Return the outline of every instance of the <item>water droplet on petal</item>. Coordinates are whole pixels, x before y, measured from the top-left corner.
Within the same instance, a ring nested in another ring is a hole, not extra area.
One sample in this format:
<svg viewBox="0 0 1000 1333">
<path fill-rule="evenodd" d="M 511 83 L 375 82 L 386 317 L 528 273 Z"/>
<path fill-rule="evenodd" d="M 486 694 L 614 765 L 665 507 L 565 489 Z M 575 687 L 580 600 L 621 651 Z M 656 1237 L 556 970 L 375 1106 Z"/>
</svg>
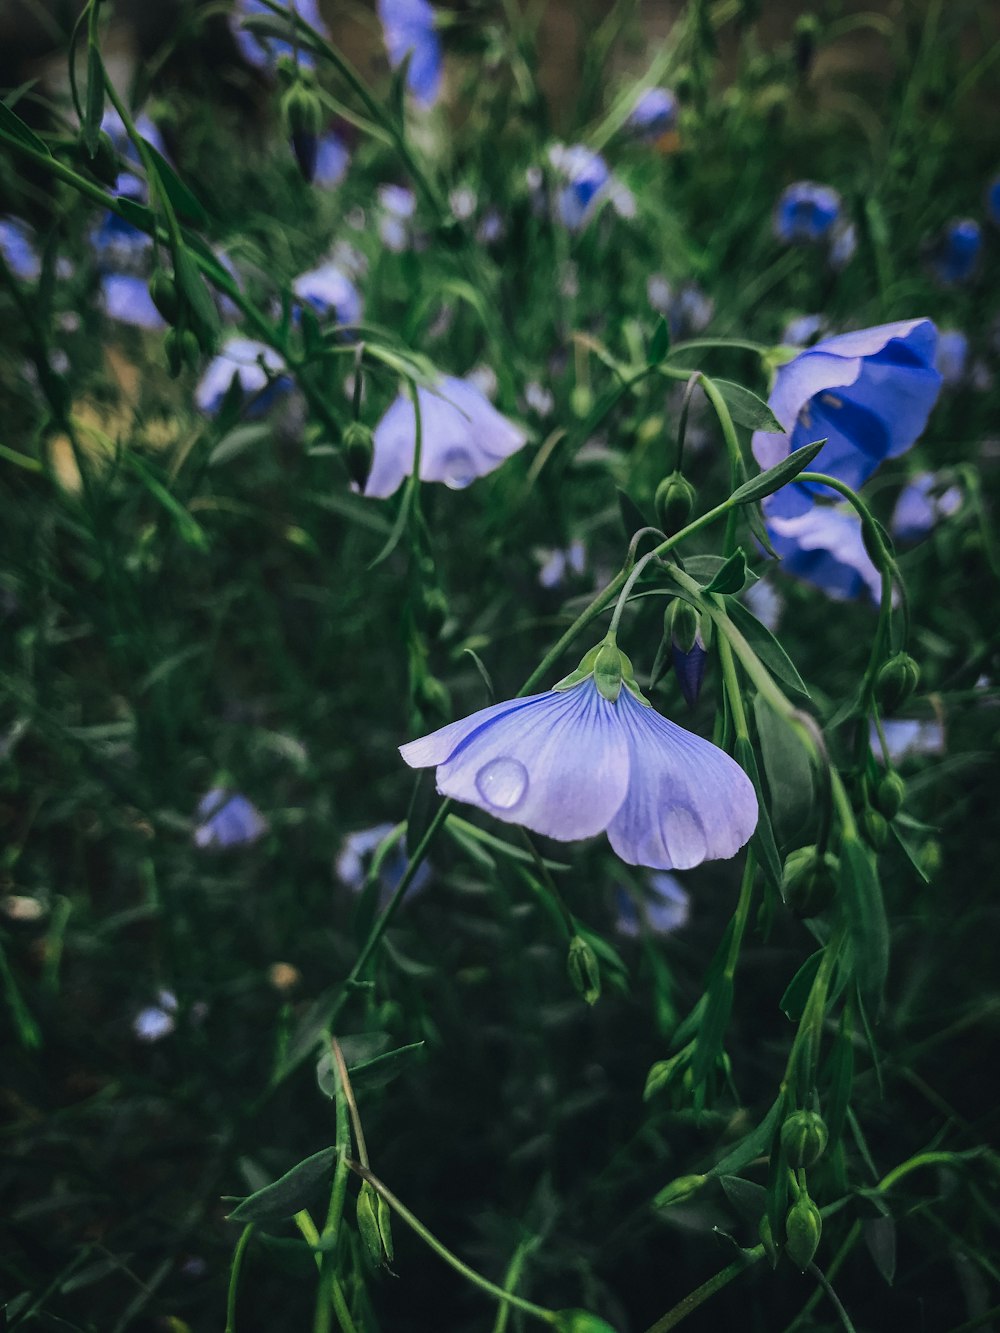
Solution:
<svg viewBox="0 0 1000 1333">
<path fill-rule="evenodd" d="M 467 450 L 455 447 L 447 451 L 442 461 L 443 477 L 444 484 L 452 489 L 462 489 L 468 486 L 475 478 L 476 474 L 474 464 L 471 456 Z"/>
<path fill-rule="evenodd" d="M 490 761 L 479 770 L 475 779 L 476 787 L 486 803 L 498 810 L 510 810 L 517 806 L 523 798 L 528 788 L 528 774 L 524 765 L 514 758 L 502 757 Z"/>
<path fill-rule="evenodd" d="M 667 812 L 664 821 L 664 831 L 666 846 L 675 867 L 683 869 L 697 865 L 705 859 L 707 854 L 707 844 L 704 832 L 697 817 L 689 809 L 675 806 Z"/>
</svg>

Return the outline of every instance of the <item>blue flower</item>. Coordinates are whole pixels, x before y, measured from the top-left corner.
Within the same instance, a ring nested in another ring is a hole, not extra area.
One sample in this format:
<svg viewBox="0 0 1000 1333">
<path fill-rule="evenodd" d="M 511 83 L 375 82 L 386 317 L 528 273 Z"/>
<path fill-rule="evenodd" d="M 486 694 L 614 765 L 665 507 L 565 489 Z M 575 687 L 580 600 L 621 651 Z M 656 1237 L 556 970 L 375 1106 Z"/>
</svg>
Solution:
<svg viewBox="0 0 1000 1333">
<path fill-rule="evenodd" d="M 668 721 L 624 687 L 614 703 L 600 694 L 592 676 L 575 685 L 493 705 L 399 748 L 411 768 L 435 766 L 438 792 L 476 806 L 503 821 L 519 824 L 554 839 L 571 842 L 606 830 L 613 850 L 626 862 L 660 869 L 689 868 L 707 859 L 730 858 L 748 841 L 757 823 L 758 809 L 752 783 L 733 759 L 712 744 Z"/>
<path fill-rule="evenodd" d="M 346 837 L 336 858 L 335 869 L 337 876 L 345 886 L 355 891 L 362 889 L 374 853 L 378 847 L 393 830 L 394 825 L 382 823 L 367 829 L 356 831 Z M 380 896 L 384 901 L 394 892 L 407 868 L 408 859 L 401 841 L 397 842 L 382 863 L 379 872 Z M 432 875 L 428 862 L 422 862 L 415 873 L 409 892 L 411 896 L 425 887 Z"/>
<path fill-rule="evenodd" d="M 557 588 L 574 576 L 583 575 L 586 562 L 586 552 L 583 542 L 575 538 L 566 549 L 545 549 L 535 553 L 544 561 L 538 575 L 538 582 L 543 588 L 550 589 Z"/>
<path fill-rule="evenodd" d="M 743 594 L 743 600 L 754 616 L 769 630 L 773 632 L 777 630 L 784 607 L 784 599 L 768 580 L 761 579 L 746 588 Z"/>
<path fill-rule="evenodd" d="M 549 161 L 560 180 L 564 182 L 559 190 L 556 201 L 557 217 L 570 232 L 580 231 L 591 218 L 610 191 L 611 174 L 605 161 L 600 155 L 580 143 L 569 147 L 556 143 L 549 151 Z"/>
<path fill-rule="evenodd" d="M 422 433 L 420 476 L 422 481 L 440 481 L 455 490 L 492 471 L 526 443 L 526 433 L 497 411 L 474 385 L 457 377 L 443 376 L 434 389 L 418 388 Z M 381 498 L 392 494 L 412 471 L 416 438 L 416 415 L 411 397 L 401 394 L 386 412 L 374 430 L 374 456 L 364 495 Z"/>
<path fill-rule="evenodd" d="M 144 269 L 153 246 L 153 238 L 116 213 L 109 210 L 102 216 L 101 220 L 91 233 L 90 239 L 102 268 L 109 270 L 139 271 Z M 129 171 L 123 171 L 116 177 L 115 196 L 144 205 L 148 196 L 147 183 Z"/>
<path fill-rule="evenodd" d="M 994 177 L 987 188 L 986 197 L 986 207 L 989 218 L 996 226 L 1000 226 L 1000 175 Z"/>
<path fill-rule="evenodd" d="M 105 109 L 102 117 L 101 128 L 109 137 L 116 152 L 135 167 L 141 166 L 141 159 L 134 143 L 130 138 L 120 115 L 112 105 Z M 167 157 L 166 145 L 158 128 L 146 113 L 139 113 L 134 119 L 135 127 L 139 134 L 163 156 Z"/>
<path fill-rule="evenodd" d="M 347 148 L 338 136 L 331 131 L 322 135 L 318 141 L 316 163 L 313 178 L 313 184 L 325 188 L 331 188 L 340 183 L 346 173 L 350 160 L 350 156 Z"/>
<path fill-rule="evenodd" d="M 879 326 L 823 339 L 778 368 L 768 405 L 784 429 L 784 434 L 756 431 L 751 442 L 754 454 L 762 470 L 772 466 L 806 443 L 825 437 L 828 442 L 812 465 L 812 470 L 827 473 L 858 489 L 884 460 L 905 453 L 921 433 L 939 393 L 941 378 L 933 366 L 938 334 L 931 321 L 924 319 Z M 789 518 L 806 513 L 812 505 L 814 488 L 793 482 L 769 498 L 768 514 Z"/>
<path fill-rule="evenodd" d="M 830 187 L 808 181 L 801 181 L 788 186 L 779 197 L 774 213 L 773 224 L 776 237 L 784 243 L 814 243 L 829 239 L 841 213 L 842 201 L 838 192 Z"/>
<path fill-rule="evenodd" d="M 200 799 L 197 809 L 198 824 L 194 832 L 194 842 L 200 849 L 222 849 L 253 844 L 268 830 L 268 822 L 247 797 L 221 788 L 212 788 Z"/>
<path fill-rule="evenodd" d="M 33 242 L 32 233 L 27 224 L 13 218 L 1 218 L 0 223 L 0 249 L 7 264 L 16 278 L 22 281 L 36 281 L 41 270 L 41 262 Z"/>
<path fill-rule="evenodd" d="M 316 60 L 308 49 L 275 37 L 255 35 L 241 26 L 244 18 L 259 14 L 273 16 L 272 11 L 260 0 L 237 0 L 229 17 L 230 30 L 244 59 L 255 68 L 263 70 L 272 68 L 281 56 L 294 57 L 302 68 L 313 68 Z M 330 36 L 319 11 L 317 0 L 278 0 L 283 6 L 325 37 Z"/>
<path fill-rule="evenodd" d="M 360 321 L 362 310 L 361 298 L 356 287 L 334 262 L 328 262 L 297 277 L 293 283 L 293 291 L 295 295 L 309 304 L 322 319 L 332 314 L 337 324 L 354 325 Z"/>
<path fill-rule="evenodd" d="M 833 229 L 829 237 L 828 261 L 832 269 L 838 272 L 845 267 L 855 255 L 858 245 L 857 230 L 853 222 L 838 222 Z"/>
<path fill-rule="evenodd" d="M 618 912 L 617 927 L 620 933 L 633 938 L 641 934 L 643 924 L 654 934 L 668 934 L 684 926 L 690 917 L 690 897 L 677 878 L 671 873 L 662 871 L 651 874 L 648 882 L 650 891 L 639 904 L 631 892 L 619 887 L 616 893 Z"/>
<path fill-rule="evenodd" d="M 806 314 L 794 318 L 787 323 L 781 337 L 782 345 L 798 347 L 805 347 L 811 344 L 828 328 L 827 318 L 821 314 Z"/>
<path fill-rule="evenodd" d="M 679 106 L 676 96 L 669 90 L 657 86 L 640 91 L 625 122 L 626 129 L 647 140 L 652 140 L 676 128 Z"/>
<path fill-rule="evenodd" d="M 379 186 L 378 197 L 382 211 L 378 224 L 379 236 L 385 246 L 394 253 L 401 253 L 410 247 L 413 241 L 412 219 L 416 210 L 416 196 L 410 188 L 391 184 Z"/>
<path fill-rule="evenodd" d="M 940 333 L 934 364 L 941 376 L 944 385 L 951 387 L 961 383 L 965 377 L 967 369 L 969 345 L 967 336 L 962 332 L 955 329 Z"/>
<path fill-rule="evenodd" d="M 291 381 L 284 373 L 284 363 L 277 352 L 263 344 L 243 337 L 232 337 L 224 343 L 221 351 L 210 363 L 195 390 L 195 402 L 202 412 L 211 415 L 217 413 L 234 377 L 246 397 L 254 396 L 254 402 L 248 415 L 260 415 L 275 398 L 281 396 L 291 388 Z"/>
<path fill-rule="evenodd" d="M 937 719 L 925 720 L 890 718 L 881 721 L 890 760 L 895 767 L 911 756 L 943 755 L 946 750 L 946 738 L 942 722 Z M 870 744 L 873 752 L 880 763 L 884 762 L 881 744 L 876 728 L 873 723 L 870 729 Z"/>
<path fill-rule="evenodd" d="M 154 304 L 146 281 L 138 276 L 126 274 L 105 274 L 101 280 L 101 303 L 106 314 L 116 321 L 152 331 L 160 331 L 167 327 L 166 322 Z"/>
<path fill-rule="evenodd" d="M 975 270 L 982 246 L 982 234 L 980 226 L 974 219 L 955 219 L 945 227 L 928 254 L 928 263 L 932 273 L 944 285 L 956 285 L 967 281 Z"/>
<path fill-rule="evenodd" d="M 144 1008 L 136 1015 L 132 1025 L 133 1033 L 139 1040 L 149 1043 L 154 1043 L 169 1035 L 175 1030 L 178 1001 L 175 992 L 162 988 L 158 993 L 156 1006 Z"/>
<path fill-rule="evenodd" d="M 377 8 L 391 67 L 395 70 L 409 54 L 410 60 L 407 77 L 407 87 L 417 103 L 425 107 L 434 104 L 440 92 L 442 69 L 441 45 L 434 24 L 434 10 L 427 0 L 378 0 Z"/>
<path fill-rule="evenodd" d="M 821 588 L 834 600 L 854 600 L 866 592 L 877 602 L 881 596 L 881 577 L 864 546 L 860 521 L 853 509 L 847 505 L 815 504 L 802 513 L 787 517 L 777 512 L 779 492 L 762 502 L 769 537 L 785 572 Z"/>
<path fill-rule="evenodd" d="M 930 472 L 923 472 L 914 477 L 900 492 L 890 520 L 890 530 L 894 538 L 902 543 L 912 543 L 920 540 L 928 534 L 941 518 L 951 517 L 962 505 L 962 490 L 956 485 L 943 487 L 937 476 Z"/>
</svg>

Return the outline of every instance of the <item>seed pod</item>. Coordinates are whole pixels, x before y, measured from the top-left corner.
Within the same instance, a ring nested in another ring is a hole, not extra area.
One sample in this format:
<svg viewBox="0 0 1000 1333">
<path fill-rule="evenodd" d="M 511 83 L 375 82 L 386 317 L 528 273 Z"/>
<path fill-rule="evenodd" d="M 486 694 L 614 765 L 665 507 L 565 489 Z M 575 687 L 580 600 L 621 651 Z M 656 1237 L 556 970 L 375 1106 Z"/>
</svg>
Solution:
<svg viewBox="0 0 1000 1333">
<path fill-rule="evenodd" d="M 903 803 L 905 795 L 905 783 L 898 773 L 891 771 L 882 776 L 876 786 L 873 796 L 875 808 L 888 820 L 892 820 L 899 811 Z"/>
<path fill-rule="evenodd" d="M 888 827 L 886 819 L 879 811 L 871 807 L 867 807 L 863 813 L 861 822 L 864 835 L 870 846 L 877 851 L 882 850 L 885 846 L 888 839 Z"/>
<path fill-rule="evenodd" d="M 799 917 L 806 918 L 817 915 L 830 905 L 836 893 L 839 869 L 838 859 L 827 852 L 821 856 L 814 844 L 792 851 L 786 858 L 783 870 L 781 886 L 782 897 L 787 906 Z"/>
<path fill-rule="evenodd" d="M 675 1179 L 656 1195 L 653 1202 L 655 1207 L 665 1207 L 684 1202 L 693 1197 L 701 1188 L 707 1179 L 706 1175 L 690 1174 Z"/>
<path fill-rule="evenodd" d="M 813 1260 L 819 1245 L 822 1233 L 822 1218 L 818 1208 L 809 1196 L 804 1191 L 788 1212 L 785 1227 L 786 1235 L 785 1250 L 792 1262 L 804 1272 Z"/>
<path fill-rule="evenodd" d="M 308 182 L 312 182 L 315 172 L 319 137 L 323 123 L 323 108 L 315 92 L 301 79 L 297 79 L 282 97 L 282 112 L 291 141 L 294 154 L 303 178 Z"/>
</svg>

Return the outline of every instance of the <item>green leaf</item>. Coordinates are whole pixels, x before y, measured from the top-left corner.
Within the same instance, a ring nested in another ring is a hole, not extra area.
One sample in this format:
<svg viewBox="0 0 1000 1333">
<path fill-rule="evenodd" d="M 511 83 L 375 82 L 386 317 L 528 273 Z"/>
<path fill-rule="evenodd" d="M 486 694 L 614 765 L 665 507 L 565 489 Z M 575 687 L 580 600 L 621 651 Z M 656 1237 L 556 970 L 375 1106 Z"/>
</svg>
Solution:
<svg viewBox="0 0 1000 1333">
<path fill-rule="evenodd" d="M 91 158 L 95 157 L 98 146 L 105 101 L 105 73 L 99 47 L 92 39 L 88 46 L 87 65 L 87 84 L 82 131 L 84 143 Z"/>
<path fill-rule="evenodd" d="M 707 1176 L 716 1178 L 726 1175 L 732 1175 L 741 1171 L 757 1158 L 766 1155 L 770 1152 L 773 1139 L 784 1117 L 784 1094 L 780 1094 L 765 1117 L 757 1127 L 747 1135 L 717 1163 L 707 1172 Z"/>
<path fill-rule="evenodd" d="M 180 178 L 174 169 L 148 140 L 142 140 L 152 160 L 161 185 L 175 211 L 183 219 L 195 226 L 205 226 L 209 221 L 209 214 L 187 185 Z"/>
<path fill-rule="evenodd" d="M 669 352 L 670 344 L 670 335 L 669 326 L 665 318 L 661 316 L 657 324 L 649 344 L 648 361 L 651 366 L 662 362 Z"/>
<path fill-rule="evenodd" d="M 251 448 L 271 438 L 271 427 L 262 423 L 240 426 L 226 433 L 213 448 L 208 459 L 208 466 L 214 467 L 238 457 Z"/>
<path fill-rule="evenodd" d="M 48 147 L 5 102 L 0 101 L 0 135 L 12 141 L 20 143 L 38 153 L 48 157 L 52 156 Z"/>
<path fill-rule="evenodd" d="M 890 1215 L 867 1220 L 863 1224 L 863 1232 L 865 1243 L 879 1273 L 890 1287 L 893 1285 L 896 1267 L 896 1222 Z"/>
<path fill-rule="evenodd" d="M 206 533 L 188 511 L 153 474 L 134 452 L 126 452 L 125 457 L 129 465 L 149 492 L 173 519 L 181 539 L 188 545 L 202 551 L 209 550 L 209 540 Z"/>
<path fill-rule="evenodd" d="M 727 1174 L 719 1177 L 720 1183 L 729 1201 L 744 1220 L 752 1224 L 757 1224 L 764 1215 L 766 1208 L 766 1190 L 763 1186 L 734 1175 Z"/>
<path fill-rule="evenodd" d="M 194 330 L 200 333 L 199 341 L 213 337 L 220 327 L 218 310 L 191 254 L 184 244 L 180 244 L 173 255 L 175 281 L 179 291 L 189 307 L 198 327 Z"/>
<path fill-rule="evenodd" d="M 695 1085 L 702 1083 L 712 1071 L 723 1052 L 726 1032 L 731 1014 L 734 989 L 732 978 L 723 973 L 715 981 L 709 993 L 707 1006 L 697 1034 L 691 1068 Z"/>
<path fill-rule="evenodd" d="M 757 796 L 759 812 L 758 823 L 751 842 L 763 870 L 774 886 L 780 893 L 781 865 L 753 748 L 748 739 L 737 736 L 734 748 L 734 757 L 750 778 Z"/>
<path fill-rule="evenodd" d="M 425 1043 L 420 1041 L 364 1058 L 360 1058 L 356 1048 L 352 1051 L 351 1040 L 348 1036 L 341 1044 L 353 1088 L 365 1087 L 372 1089 L 386 1085 L 405 1071 L 416 1055 L 422 1051 Z M 316 1073 L 319 1089 L 331 1100 L 336 1094 L 338 1083 L 337 1071 L 332 1052 L 326 1049 L 317 1062 Z M 387 1034 L 360 1034 L 365 1038 L 384 1038 L 387 1043 L 390 1039 Z"/>
<path fill-rule="evenodd" d="M 753 392 L 741 385 L 724 379 L 712 379 L 724 400 L 734 421 L 752 430 L 762 430 L 770 433 L 783 432 L 783 428 L 766 402 Z"/>
<path fill-rule="evenodd" d="M 806 959 L 788 985 L 778 1004 L 781 1010 L 791 1022 L 798 1023 L 802 1016 L 811 989 L 820 965 L 825 949 L 819 949 Z"/>
<path fill-rule="evenodd" d="M 810 815 L 813 804 L 813 771 L 807 752 L 796 734 L 787 723 L 774 712 L 761 694 L 754 697 L 753 708 L 763 765 L 771 800 L 771 813 L 775 826 L 786 834 L 792 834 L 802 826 Z"/>
<path fill-rule="evenodd" d="M 745 555 L 742 548 L 738 548 L 722 565 L 705 588 L 706 593 L 733 594 L 740 592 L 746 584 L 747 567 Z"/>
<path fill-rule="evenodd" d="M 779 558 L 772 544 L 764 522 L 759 504 L 752 504 L 746 507 L 745 515 L 747 523 L 752 534 L 769 557 L 775 560 Z"/>
<path fill-rule="evenodd" d="M 124 196 L 114 196 L 115 209 L 128 222 L 142 231 L 155 235 L 156 229 L 156 215 L 149 207 L 140 204 Z"/>
<path fill-rule="evenodd" d="M 685 559 L 682 563 L 683 570 L 700 584 L 706 590 L 722 569 L 728 562 L 721 556 L 709 554 L 699 554 Z M 745 583 L 753 584 L 759 580 L 759 576 L 746 566 L 745 573 Z"/>
<path fill-rule="evenodd" d="M 229 1216 L 228 1220 L 241 1223 L 267 1223 L 286 1219 L 305 1208 L 317 1198 L 329 1183 L 337 1156 L 336 1148 L 328 1147 L 300 1162 L 276 1181 L 242 1200 Z"/>
<path fill-rule="evenodd" d="M 732 501 L 741 505 L 754 501 L 758 501 L 778 490 L 792 480 L 812 462 L 827 442 L 825 438 L 794 450 L 782 461 L 739 486 L 731 495 Z"/>
<path fill-rule="evenodd" d="M 732 601 L 727 604 L 726 611 L 735 626 L 743 635 L 759 659 L 774 677 L 789 690 L 805 699 L 810 699 L 809 693 L 796 668 L 779 643 L 771 633 L 742 602 Z"/>
<path fill-rule="evenodd" d="M 324 54 L 323 44 L 315 39 L 309 26 L 302 20 L 293 21 L 292 17 L 282 18 L 273 14 L 254 14 L 243 17 L 240 27 L 256 36 L 273 37 L 293 45 L 297 43 L 300 48 L 308 48 L 320 55 Z"/>
<path fill-rule="evenodd" d="M 840 890 L 847 912 L 849 933 L 852 944 L 855 973 L 862 998 L 867 1008 L 877 1015 L 881 1008 L 889 958 L 889 931 L 880 882 L 870 854 L 856 837 L 844 836 L 840 851 Z"/>
</svg>

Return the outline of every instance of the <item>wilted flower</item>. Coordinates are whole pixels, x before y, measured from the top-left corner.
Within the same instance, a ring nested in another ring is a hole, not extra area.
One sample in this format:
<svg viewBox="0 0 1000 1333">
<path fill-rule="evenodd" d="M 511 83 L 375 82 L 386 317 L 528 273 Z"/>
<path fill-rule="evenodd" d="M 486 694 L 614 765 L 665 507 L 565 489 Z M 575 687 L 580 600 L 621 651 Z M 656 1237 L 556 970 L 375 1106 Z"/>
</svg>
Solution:
<svg viewBox="0 0 1000 1333">
<path fill-rule="evenodd" d="M 779 197 L 773 219 L 774 231 L 777 239 L 785 243 L 815 243 L 829 239 L 841 213 L 842 201 L 838 192 L 830 187 L 810 181 L 800 181 L 788 186 Z"/>
<path fill-rule="evenodd" d="M 356 831 L 345 838 L 335 862 L 335 871 L 339 880 L 347 887 L 356 891 L 362 888 L 374 853 L 378 847 L 393 830 L 393 824 L 382 823 L 368 829 Z M 382 898 L 388 898 L 398 885 L 407 867 L 408 859 L 401 841 L 397 841 L 380 867 L 379 880 Z M 419 892 L 429 881 L 432 873 L 427 862 L 422 862 L 416 871 L 409 890 L 411 894 Z"/>
<path fill-rule="evenodd" d="M 438 792 L 474 805 L 498 818 L 565 842 L 585 838 L 606 830 L 613 849 L 625 862 L 660 869 L 688 868 L 708 859 L 731 857 L 747 842 L 757 823 L 758 809 L 753 787 L 743 770 L 721 749 L 666 720 L 633 692 L 634 682 L 623 686 L 614 702 L 599 691 L 592 674 L 580 679 L 578 671 L 557 689 L 488 707 L 399 748 L 410 767 L 435 766 Z"/>
<path fill-rule="evenodd" d="M 221 788 L 212 788 L 199 800 L 196 817 L 200 821 L 194 831 L 194 841 L 197 847 L 204 849 L 221 849 L 252 844 L 268 830 L 268 822 L 247 797 Z"/>
<path fill-rule="evenodd" d="M 639 92 L 625 123 L 625 128 L 641 138 L 651 141 L 675 129 L 679 108 L 677 98 L 670 90 L 659 87 L 652 87 Z"/>
<path fill-rule="evenodd" d="M 356 324 L 361 320 L 362 308 L 361 298 L 355 286 L 334 262 L 328 262 L 316 268 L 299 275 L 292 284 L 293 294 L 309 304 L 322 319 L 332 314 L 337 324 L 350 325 Z"/>
<path fill-rule="evenodd" d="M 932 472 L 924 472 L 913 478 L 903 489 L 898 498 L 890 520 L 890 530 L 893 537 L 902 543 L 916 542 L 926 536 L 940 519 L 952 516 L 962 505 L 962 491 L 956 484 L 943 488 L 938 478 Z"/>
<path fill-rule="evenodd" d="M 967 370 L 969 345 L 967 336 L 963 332 L 956 330 L 940 332 L 934 364 L 940 375 L 945 386 L 952 387 L 962 382 L 965 377 Z"/>
<path fill-rule="evenodd" d="M 690 897 L 677 878 L 671 873 L 662 871 L 651 874 L 648 881 L 650 892 L 638 903 L 634 895 L 619 887 L 616 896 L 618 910 L 617 927 L 620 933 L 630 937 L 638 937 L 643 924 L 655 934 L 667 934 L 684 926 L 690 917 Z"/>
<path fill-rule="evenodd" d="M 106 314 L 111 318 L 119 322 L 154 331 L 164 330 L 168 325 L 153 302 L 147 283 L 143 278 L 128 274 L 105 274 L 101 280 L 101 303 Z"/>
<path fill-rule="evenodd" d="M 36 281 L 41 270 L 41 261 L 35 248 L 31 230 L 24 222 L 13 218 L 1 218 L 0 223 L 0 252 L 15 277 L 22 281 Z"/>
<path fill-rule="evenodd" d="M 462 489 L 477 478 L 491 472 L 526 443 L 526 434 L 496 410 L 472 382 L 444 375 L 434 389 L 418 388 L 422 435 L 420 469 L 420 480 L 443 482 L 452 489 Z M 381 498 L 392 494 L 412 471 L 416 441 L 416 414 L 411 397 L 401 394 L 386 412 L 374 430 L 374 456 L 364 495 Z"/>
<path fill-rule="evenodd" d="M 271 10 L 260 0 L 237 0 L 229 16 L 230 28 L 242 56 L 252 67 L 263 70 L 272 68 L 280 56 L 293 57 L 302 68 L 312 68 L 315 63 L 314 55 L 305 47 L 276 37 L 253 34 L 242 26 L 242 20 L 254 15 L 273 15 Z M 317 0 L 277 0 L 281 6 L 296 15 L 324 37 L 330 36 L 319 11 Z"/>
<path fill-rule="evenodd" d="M 966 218 L 950 221 L 928 251 L 927 261 L 933 275 L 944 285 L 956 285 L 967 281 L 975 270 L 982 244 L 982 233 L 979 224 L 973 219 Z"/>
<path fill-rule="evenodd" d="M 199 409 L 209 415 L 213 415 L 218 411 L 231 384 L 235 377 L 245 397 L 255 397 L 250 415 L 259 415 L 277 397 L 291 389 L 291 380 L 284 373 L 284 363 L 277 352 L 263 344 L 243 337 L 232 337 L 225 342 L 219 354 L 210 362 L 195 391 L 195 401 Z"/>
<path fill-rule="evenodd" d="M 812 465 L 813 470 L 830 474 L 856 489 L 863 484 L 883 460 L 905 453 L 922 431 L 938 395 L 941 379 L 933 364 L 938 332 L 929 320 L 923 319 L 879 326 L 824 339 L 778 368 L 768 405 L 785 430 L 781 434 L 756 430 L 752 440 L 753 452 L 762 470 L 775 465 L 792 451 L 824 436 L 828 441 Z M 813 487 L 793 482 L 769 498 L 768 516 L 789 518 L 805 514 L 813 503 Z"/>
<path fill-rule="evenodd" d="M 395 70 L 409 55 L 410 59 L 407 75 L 407 87 L 417 103 L 425 107 L 434 104 L 440 92 L 442 68 L 441 44 L 434 25 L 434 10 L 427 0 L 377 0 L 377 8 L 391 67 Z"/>
</svg>

